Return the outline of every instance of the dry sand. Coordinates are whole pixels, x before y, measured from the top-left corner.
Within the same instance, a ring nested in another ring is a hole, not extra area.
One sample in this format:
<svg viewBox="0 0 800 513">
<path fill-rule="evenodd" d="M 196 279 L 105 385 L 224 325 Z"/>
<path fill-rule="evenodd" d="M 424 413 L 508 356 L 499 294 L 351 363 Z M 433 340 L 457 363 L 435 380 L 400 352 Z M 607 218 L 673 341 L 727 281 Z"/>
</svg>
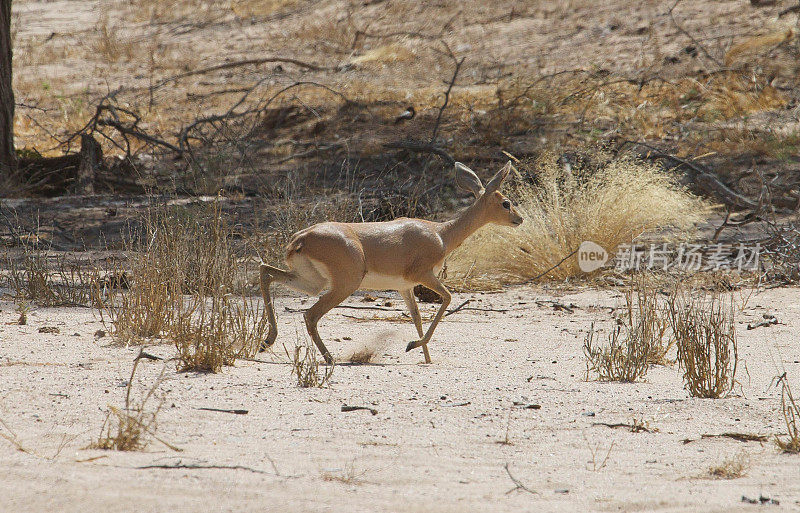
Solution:
<svg viewBox="0 0 800 513">
<path fill-rule="evenodd" d="M 161 389 L 167 398 L 159 418 L 159 436 L 183 449 L 179 454 L 154 441 L 145 451 L 126 453 L 85 448 L 97 437 L 108 404 L 121 406 L 136 349 L 113 346 L 109 337 L 94 339 L 102 325 L 91 310 L 38 308 L 28 314 L 29 325 L 19 326 L 12 302 L 0 303 L 0 418 L 27 452 L 0 438 L 0 511 L 611 511 L 732 511 L 756 509 L 741 499 L 763 496 L 780 501 L 780 509 L 800 510 L 800 457 L 780 454 L 773 442 L 741 442 L 726 438 L 700 439 L 701 435 L 737 432 L 771 435 L 786 431 L 778 411 L 780 396 L 771 379 L 785 369 L 800 389 L 800 347 L 797 336 L 800 314 L 797 288 L 775 289 L 752 295 L 738 319 L 741 393 L 719 401 L 689 398 L 677 367 L 653 367 L 642 384 L 586 382 L 582 342 L 592 321 L 609 325 L 610 308 L 622 302 L 619 292 L 594 290 L 554 291 L 517 288 L 498 294 L 455 294 L 453 305 L 474 297 L 469 307 L 503 309 L 507 312 L 462 311 L 443 320 L 430 347 L 434 364 L 421 365 L 421 353 L 402 351 L 415 332 L 410 322 L 361 322 L 345 316 L 397 315 L 393 313 L 338 309 L 321 321 L 321 331 L 339 362 L 366 344 L 381 346 L 374 365 L 338 365 L 329 389 L 298 389 L 282 349 L 260 356 L 269 363 L 242 361 L 218 374 L 177 373 L 169 363 Z M 300 298 L 277 298 L 281 332 L 277 345 L 293 346 L 303 332 L 301 314 L 285 312 L 283 306 L 301 307 Z M 708 469 L 738 455 L 748 461 L 744 477 L 728 480 L 710 479 Z M 593 423 L 628 423 L 641 419 L 657 432 L 634 433 Z M 146 360 L 140 367 L 141 384 L 153 383 L 164 364 Z M 769 311 L 781 324 L 746 331 L 746 326 Z M 237 468 L 165 469 L 140 467 L 178 464 Z M 202 411 L 201 407 L 248 409 L 247 415 Z M 342 404 L 374 407 L 376 416 L 367 411 L 340 412 Z M 171 358 L 173 347 L 155 344 L 148 352 Z M 576 304 L 572 314 L 535 300 Z M 516 488 L 505 466 L 531 492 Z M 43 326 L 56 326 L 61 333 L 38 333 Z M 345 304 L 364 305 L 358 297 Z"/>
</svg>

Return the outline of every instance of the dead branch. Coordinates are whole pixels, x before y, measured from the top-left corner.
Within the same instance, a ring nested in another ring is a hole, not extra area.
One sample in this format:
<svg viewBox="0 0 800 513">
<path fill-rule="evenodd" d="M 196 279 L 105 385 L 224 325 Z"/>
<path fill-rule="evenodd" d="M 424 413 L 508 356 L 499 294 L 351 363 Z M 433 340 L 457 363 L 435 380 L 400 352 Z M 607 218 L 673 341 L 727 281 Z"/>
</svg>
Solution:
<svg viewBox="0 0 800 513">
<path fill-rule="evenodd" d="M 334 68 L 309 63 L 292 58 L 276 57 L 268 57 L 256 59 L 247 59 L 220 64 L 196 70 L 186 72 L 163 79 L 149 88 L 154 91 L 165 85 L 178 80 L 189 77 L 221 70 L 251 65 L 259 65 L 269 63 L 281 63 L 292 64 L 314 71 L 332 71 Z"/>
<path fill-rule="evenodd" d="M 456 313 L 461 310 L 468 304 L 471 302 L 471 299 L 468 299 L 456 307 L 446 312 L 443 317 L 446 317 L 452 314 Z"/>
<path fill-rule="evenodd" d="M 198 469 L 233 470 L 243 470 L 260 474 L 270 474 L 269 472 L 241 465 L 222 465 L 190 464 L 185 464 L 180 461 L 174 464 L 153 464 L 134 467 L 136 469 L 165 469 L 169 470 L 186 469 Z"/>
<path fill-rule="evenodd" d="M 450 94 L 456 80 L 461 67 L 466 57 L 462 57 L 459 61 L 451 50 L 447 44 L 442 41 L 449 55 L 456 65 L 452 76 L 445 93 L 443 104 L 440 106 L 430 141 L 430 145 L 435 142 L 438 132 L 442 116 L 444 111 L 448 106 Z"/>
<path fill-rule="evenodd" d="M 704 189 L 707 193 L 715 194 L 727 204 L 736 207 L 744 207 L 752 209 L 758 209 L 758 202 L 744 196 L 734 191 L 723 183 L 718 178 L 705 168 L 697 164 L 662 151 L 655 147 L 645 143 L 628 140 L 624 140 L 620 148 L 627 144 L 632 144 L 644 147 L 651 150 L 647 156 L 653 158 L 673 161 L 679 167 L 684 166 L 695 174 L 694 178 L 696 183 Z"/>
<path fill-rule="evenodd" d="M 611 428 L 620 428 L 627 429 L 634 433 L 641 432 L 645 432 L 650 433 L 652 431 L 642 424 L 635 422 L 631 424 L 623 423 L 614 423 L 596 422 L 591 424 L 594 426 L 603 426 Z"/>
<path fill-rule="evenodd" d="M 416 141 L 400 141 L 389 143 L 385 143 L 383 146 L 390 149 L 401 149 L 419 153 L 429 153 L 437 155 L 443 158 L 446 162 L 448 166 L 453 166 L 455 162 L 454 158 L 451 156 L 443 149 L 437 146 Z"/>
<path fill-rule="evenodd" d="M 350 412 L 354 411 L 363 410 L 369 411 L 373 415 L 377 415 L 378 411 L 374 408 L 363 406 L 352 406 L 342 405 L 341 412 Z"/>
<path fill-rule="evenodd" d="M 793 6 L 785 9 L 778 14 L 778 18 L 782 17 L 791 13 L 800 12 L 800 4 Z"/>
<path fill-rule="evenodd" d="M 768 441 L 769 437 L 764 435 L 759 435 L 746 433 L 726 432 L 719 434 L 702 434 L 701 437 L 703 439 L 714 438 L 730 438 L 742 442 L 755 441 L 760 442 L 764 442 Z"/>
</svg>

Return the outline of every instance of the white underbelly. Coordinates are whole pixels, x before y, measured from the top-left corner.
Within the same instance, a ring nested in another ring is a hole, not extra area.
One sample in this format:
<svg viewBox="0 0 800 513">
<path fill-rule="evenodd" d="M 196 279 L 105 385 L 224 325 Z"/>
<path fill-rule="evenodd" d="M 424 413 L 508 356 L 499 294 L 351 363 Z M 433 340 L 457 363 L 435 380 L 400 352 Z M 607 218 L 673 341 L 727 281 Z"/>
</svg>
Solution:
<svg viewBox="0 0 800 513">
<path fill-rule="evenodd" d="M 364 277 L 359 288 L 369 290 L 407 290 L 413 287 L 415 283 L 411 282 L 400 276 L 386 275 L 369 271 Z"/>
</svg>

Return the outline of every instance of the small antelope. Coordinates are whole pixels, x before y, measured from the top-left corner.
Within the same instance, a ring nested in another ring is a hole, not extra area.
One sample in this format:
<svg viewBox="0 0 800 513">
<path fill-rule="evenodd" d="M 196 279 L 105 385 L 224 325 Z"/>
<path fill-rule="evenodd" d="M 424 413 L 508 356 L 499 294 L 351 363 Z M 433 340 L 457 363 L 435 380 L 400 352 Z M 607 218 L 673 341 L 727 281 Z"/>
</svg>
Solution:
<svg viewBox="0 0 800 513">
<path fill-rule="evenodd" d="M 510 200 L 497 191 L 511 169 L 510 161 L 490 180 L 485 189 L 476 174 L 458 161 L 455 165 L 457 185 L 475 195 L 475 202 L 453 219 L 442 223 L 413 218 L 400 218 L 385 222 L 351 223 L 324 222 L 295 233 L 288 244 L 285 261 L 290 270 L 286 271 L 261 263 L 260 268 L 261 289 L 269 322 L 268 336 L 261 346 L 262 351 L 271 346 L 277 337 L 277 326 L 270 290 L 271 282 L 277 282 L 312 296 L 328 290 L 303 314 L 308 332 L 328 364 L 334 361 L 318 334 L 317 325 L 320 318 L 357 290 L 397 290 L 406 303 L 420 339 L 409 343 L 406 351 L 422 346 L 426 364 L 431 362 L 427 346 L 451 299 L 451 295 L 437 277 L 447 255 L 478 229 L 489 223 L 518 227 L 523 221 Z M 419 311 L 412 290 L 419 283 L 437 293 L 443 299 L 438 311 L 424 335 Z"/>
</svg>

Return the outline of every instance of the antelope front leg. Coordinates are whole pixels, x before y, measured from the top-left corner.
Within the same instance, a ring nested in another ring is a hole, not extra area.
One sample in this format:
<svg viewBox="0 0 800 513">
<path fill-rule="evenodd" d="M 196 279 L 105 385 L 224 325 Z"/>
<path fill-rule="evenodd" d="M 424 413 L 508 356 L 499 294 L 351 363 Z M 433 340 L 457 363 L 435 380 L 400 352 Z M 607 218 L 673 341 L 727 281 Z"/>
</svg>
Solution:
<svg viewBox="0 0 800 513">
<path fill-rule="evenodd" d="M 423 338 L 423 331 L 419 309 L 414 296 L 413 289 L 403 291 L 399 291 L 405 302 L 417 331 L 420 338 Z M 431 362 L 427 344 L 422 346 L 426 364 L 430 364 Z"/>
<path fill-rule="evenodd" d="M 350 283 L 339 284 L 335 282 L 332 287 L 328 292 L 321 296 L 317 303 L 316 303 L 304 313 L 307 330 L 313 341 L 323 356 L 327 364 L 332 364 L 333 360 L 332 356 L 323 343 L 317 329 L 317 325 L 320 318 L 351 295 L 358 287 L 358 281 L 354 284 Z"/>
<path fill-rule="evenodd" d="M 440 295 L 442 299 L 442 303 L 437 313 L 424 336 L 420 340 L 411 342 L 407 346 L 406 351 L 422 346 L 425 346 L 430 340 L 434 331 L 442 317 L 451 300 L 451 296 L 449 292 L 434 274 L 432 273 L 420 280 L 420 283 Z"/>
</svg>

